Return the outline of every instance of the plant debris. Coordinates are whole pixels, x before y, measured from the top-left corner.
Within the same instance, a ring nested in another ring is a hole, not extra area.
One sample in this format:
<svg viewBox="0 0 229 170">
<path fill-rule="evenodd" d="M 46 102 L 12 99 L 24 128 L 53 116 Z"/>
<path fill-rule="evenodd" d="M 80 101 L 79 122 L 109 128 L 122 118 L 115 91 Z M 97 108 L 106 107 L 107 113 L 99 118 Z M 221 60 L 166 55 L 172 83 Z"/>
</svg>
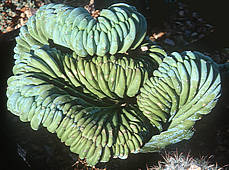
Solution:
<svg viewBox="0 0 229 170">
<path fill-rule="evenodd" d="M 0 35 L 7 32 L 14 30 L 20 27 L 26 23 L 29 17 L 33 15 L 39 7 L 45 4 L 45 1 L 37 0 L 30 0 L 26 1 L 20 0 L 2 0 L 4 1 L 0 3 Z"/>
</svg>

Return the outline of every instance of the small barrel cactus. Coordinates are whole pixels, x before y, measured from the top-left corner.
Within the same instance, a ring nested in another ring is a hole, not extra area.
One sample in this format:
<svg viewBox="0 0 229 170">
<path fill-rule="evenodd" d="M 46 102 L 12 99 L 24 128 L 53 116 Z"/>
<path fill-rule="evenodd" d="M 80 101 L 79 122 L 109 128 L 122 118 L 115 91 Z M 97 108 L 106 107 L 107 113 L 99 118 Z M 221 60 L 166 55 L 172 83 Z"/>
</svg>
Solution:
<svg viewBox="0 0 229 170">
<path fill-rule="evenodd" d="M 163 157 L 164 160 L 163 161 L 159 161 L 157 166 L 154 166 L 150 168 L 147 169 L 152 170 L 192 170 L 200 170 L 204 169 L 209 170 L 222 170 L 222 169 L 219 165 L 215 164 L 211 164 L 209 160 L 210 158 L 205 157 L 197 158 L 191 157 L 189 154 L 187 155 L 182 154 L 184 153 L 178 154 L 178 152 L 173 152 L 175 153 L 165 153 Z"/>
</svg>

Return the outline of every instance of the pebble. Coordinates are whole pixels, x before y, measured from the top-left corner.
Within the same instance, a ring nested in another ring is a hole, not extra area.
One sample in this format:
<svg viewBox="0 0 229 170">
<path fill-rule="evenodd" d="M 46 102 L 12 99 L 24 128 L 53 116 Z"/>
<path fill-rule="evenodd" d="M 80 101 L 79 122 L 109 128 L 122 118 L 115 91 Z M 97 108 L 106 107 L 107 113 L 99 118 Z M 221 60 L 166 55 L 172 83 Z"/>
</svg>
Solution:
<svg viewBox="0 0 229 170">
<path fill-rule="evenodd" d="M 181 35 L 177 35 L 176 40 L 176 44 L 179 45 L 184 46 L 182 45 L 187 45 L 190 44 L 186 41 L 185 41 L 183 36 Z"/>
<path fill-rule="evenodd" d="M 185 30 L 185 36 L 190 36 L 191 32 L 190 30 Z"/>
<path fill-rule="evenodd" d="M 198 18 L 198 14 L 195 12 L 193 12 L 192 15 L 192 17 L 197 18 Z"/>
<path fill-rule="evenodd" d="M 200 34 L 198 38 L 200 39 L 206 36 L 204 34 Z"/>
<path fill-rule="evenodd" d="M 190 35 L 193 37 L 198 35 L 198 33 L 196 32 L 194 32 Z"/>
<path fill-rule="evenodd" d="M 184 10 L 180 10 L 179 13 L 180 16 L 184 16 Z"/>
<path fill-rule="evenodd" d="M 194 26 L 193 25 L 191 21 L 189 20 L 185 22 L 187 23 L 186 24 L 190 27 Z"/>
<path fill-rule="evenodd" d="M 172 40 L 168 38 L 167 37 L 164 41 L 164 43 L 170 45 L 171 46 L 175 46 L 175 42 Z"/>
</svg>

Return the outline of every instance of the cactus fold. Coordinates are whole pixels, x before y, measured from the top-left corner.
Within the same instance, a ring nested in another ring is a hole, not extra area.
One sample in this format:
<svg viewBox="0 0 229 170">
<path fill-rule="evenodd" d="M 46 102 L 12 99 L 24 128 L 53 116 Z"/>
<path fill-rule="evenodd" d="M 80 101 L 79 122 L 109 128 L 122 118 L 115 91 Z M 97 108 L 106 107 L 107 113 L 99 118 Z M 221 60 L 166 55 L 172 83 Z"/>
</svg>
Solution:
<svg viewBox="0 0 229 170">
<path fill-rule="evenodd" d="M 184 139 L 189 139 L 193 134 L 192 128 L 197 120 L 210 112 L 216 104 L 221 92 L 221 83 L 218 65 L 208 57 L 198 52 L 187 51 L 180 53 L 174 52 L 169 55 L 159 46 L 145 39 L 147 25 L 144 16 L 137 12 L 136 8 L 126 4 L 121 3 L 112 5 L 107 9 L 102 9 L 98 18 L 94 18 L 82 7 L 74 8 L 59 4 L 48 4 L 40 8 L 35 15 L 31 17 L 26 25 L 21 27 L 19 36 L 15 39 L 17 43 L 14 49 L 15 64 L 13 68 L 13 75 L 8 79 L 7 98 L 7 108 L 24 122 L 30 122 L 31 128 L 35 130 L 42 126 L 47 128 L 49 132 L 57 134 L 58 138 L 68 146 L 73 153 L 79 154 L 79 159 L 86 159 L 89 166 L 93 166 L 100 162 L 107 162 L 112 158 L 126 159 L 130 153 L 148 152 L 157 151 L 171 144 L 176 143 Z"/>
</svg>

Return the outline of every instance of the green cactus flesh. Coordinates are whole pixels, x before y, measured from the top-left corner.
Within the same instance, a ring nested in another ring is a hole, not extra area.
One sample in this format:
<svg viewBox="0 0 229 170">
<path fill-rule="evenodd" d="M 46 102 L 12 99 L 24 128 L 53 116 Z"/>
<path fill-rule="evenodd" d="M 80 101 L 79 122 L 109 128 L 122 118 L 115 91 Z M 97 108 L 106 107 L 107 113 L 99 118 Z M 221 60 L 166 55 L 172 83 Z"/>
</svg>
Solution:
<svg viewBox="0 0 229 170">
<path fill-rule="evenodd" d="M 159 46 L 149 42 L 145 38 L 147 25 L 144 16 L 137 12 L 136 8 L 120 2 L 102 10 L 98 18 L 94 18 L 83 8 L 74 8 L 59 4 L 48 4 L 40 8 L 35 15 L 31 17 L 26 25 L 21 27 L 19 36 L 15 39 L 17 43 L 14 52 L 15 64 L 13 68 L 13 75 L 8 79 L 7 98 L 8 96 L 7 106 L 10 111 L 19 117 L 21 121 L 30 123 L 32 129 L 36 130 L 41 126 L 46 127 L 49 132 L 57 134 L 58 138 L 68 146 L 73 153 L 79 154 L 79 159 L 86 159 L 89 166 L 93 166 L 100 162 L 107 162 L 112 158 L 126 159 L 130 153 L 147 152 L 157 151 L 171 144 L 176 143 L 184 139 L 189 139 L 193 134 L 192 128 L 197 120 L 212 110 L 216 104 L 221 92 L 221 84 L 218 66 L 208 57 L 198 52 L 186 51 L 182 53 L 173 52 L 169 55 Z"/>
</svg>

